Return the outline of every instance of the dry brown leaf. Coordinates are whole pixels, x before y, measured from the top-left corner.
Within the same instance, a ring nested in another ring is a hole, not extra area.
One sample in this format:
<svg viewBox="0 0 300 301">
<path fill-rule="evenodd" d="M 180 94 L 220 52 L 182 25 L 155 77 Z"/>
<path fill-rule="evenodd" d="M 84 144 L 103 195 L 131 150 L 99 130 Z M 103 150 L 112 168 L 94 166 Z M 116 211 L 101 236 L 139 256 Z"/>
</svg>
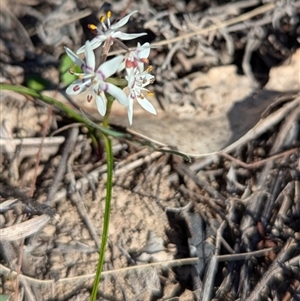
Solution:
<svg viewBox="0 0 300 301">
<path fill-rule="evenodd" d="M 51 217 L 48 215 L 44 214 L 44 215 L 37 216 L 32 218 L 32 219 L 26 221 L 3 229 L 0 229 L 0 241 L 12 241 L 27 237 L 37 232 L 41 229 L 50 221 Z"/>
</svg>

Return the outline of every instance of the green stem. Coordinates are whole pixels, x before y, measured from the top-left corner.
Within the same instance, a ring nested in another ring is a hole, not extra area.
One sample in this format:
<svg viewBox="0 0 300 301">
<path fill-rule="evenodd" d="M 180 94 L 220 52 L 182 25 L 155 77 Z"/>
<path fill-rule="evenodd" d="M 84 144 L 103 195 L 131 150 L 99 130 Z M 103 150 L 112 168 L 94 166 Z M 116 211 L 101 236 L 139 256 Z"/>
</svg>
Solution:
<svg viewBox="0 0 300 301">
<path fill-rule="evenodd" d="M 98 143 L 96 140 L 93 129 L 98 130 L 102 133 L 116 138 L 124 138 L 128 139 L 132 141 L 133 137 L 129 134 L 122 133 L 111 130 L 108 128 L 108 116 L 107 121 L 102 121 L 105 122 L 107 126 L 103 127 L 89 119 L 81 111 L 81 115 L 79 114 L 71 108 L 67 106 L 53 98 L 43 95 L 36 91 L 22 86 L 18 86 L 0 83 L 0 90 L 9 90 L 13 91 L 40 99 L 46 103 L 53 105 L 60 110 L 75 120 L 84 124 L 88 129 L 91 134 L 92 142 L 95 147 L 96 147 Z M 146 139 L 139 141 L 140 144 L 149 146 L 150 147 L 157 151 L 178 155 L 184 157 L 188 161 L 192 160 L 188 155 L 182 152 L 174 150 L 168 149 L 157 148 L 156 146 Z M 120 86 L 126 86 L 123 79 L 116 79 L 107 79 L 107 81 Z M 108 108 L 108 112 L 110 112 L 110 108 Z M 107 104 L 111 106 L 110 102 Z M 108 114 L 105 115 L 109 116 Z"/>
<path fill-rule="evenodd" d="M 77 121 L 86 125 L 90 132 L 94 129 L 100 130 L 103 133 L 117 138 L 124 137 L 125 135 L 109 129 L 108 127 L 102 127 L 96 124 L 87 118 L 84 113 L 80 114 L 76 112 L 76 111 L 60 102 L 53 98 L 43 95 L 36 91 L 26 87 L 6 84 L 0 84 L 0 90 L 9 90 L 14 91 L 21 94 L 31 96 L 35 98 L 41 99 L 43 101 L 48 104 L 54 105 L 58 109 L 66 114 L 71 118 Z"/>
<path fill-rule="evenodd" d="M 9 90 L 17 92 L 21 94 L 22 94 L 34 97 L 34 98 L 38 98 L 44 101 L 45 103 L 53 105 L 60 110 L 64 112 L 70 117 L 79 122 L 84 123 L 84 118 L 72 109 L 62 103 L 58 101 L 53 98 L 43 95 L 40 93 L 32 89 L 23 86 L 19 86 L 6 84 L 0 84 L 0 90 Z"/>
<path fill-rule="evenodd" d="M 112 143 L 110 137 L 104 133 L 102 134 L 103 138 L 106 152 L 107 170 L 106 195 L 105 208 L 103 225 L 102 236 L 100 251 L 97 267 L 96 274 L 91 295 L 91 301 L 96 301 L 97 296 L 98 288 L 100 282 L 105 256 L 106 247 L 108 238 L 109 225 L 110 217 L 110 213 L 112 194 L 112 189 L 113 185 L 112 181 L 113 175 L 113 158 Z M 109 118 L 111 107 L 113 102 L 108 95 L 107 110 L 103 120 L 103 124 L 104 128 L 108 128 L 109 124 Z"/>
<path fill-rule="evenodd" d="M 113 100 L 111 99 L 112 98 L 108 96 L 108 100 L 107 105 L 106 113 L 103 119 L 103 127 L 105 128 L 109 128 L 109 118 L 113 102 Z"/>
</svg>

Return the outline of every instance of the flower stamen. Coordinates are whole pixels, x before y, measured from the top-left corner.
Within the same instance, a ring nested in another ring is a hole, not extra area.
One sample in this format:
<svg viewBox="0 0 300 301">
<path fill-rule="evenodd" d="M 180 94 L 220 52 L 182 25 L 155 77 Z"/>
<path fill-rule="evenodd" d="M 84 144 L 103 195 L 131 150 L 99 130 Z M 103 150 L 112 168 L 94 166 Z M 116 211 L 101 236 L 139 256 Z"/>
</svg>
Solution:
<svg viewBox="0 0 300 301">
<path fill-rule="evenodd" d="M 112 15 L 111 11 L 108 11 L 106 15 L 107 17 L 107 23 L 109 29 L 111 25 L 110 19 Z"/>
<path fill-rule="evenodd" d="M 99 19 L 100 23 L 104 23 L 106 18 L 105 16 L 101 16 Z"/>
<path fill-rule="evenodd" d="M 88 24 L 88 28 L 92 31 L 96 31 L 97 30 L 97 26 L 93 24 Z"/>
<path fill-rule="evenodd" d="M 137 38 L 141 36 L 146 35 L 146 33 L 124 33 L 118 30 L 123 27 L 129 20 L 132 14 L 136 13 L 138 11 L 134 11 L 127 15 L 114 24 L 111 24 L 111 18 L 112 14 L 109 10 L 106 15 L 99 17 L 100 23 L 100 27 L 93 24 L 89 24 L 88 27 L 96 36 L 91 42 L 91 49 L 95 49 L 101 45 L 101 44 L 106 43 L 110 46 L 114 41 L 118 40 L 129 40 Z M 85 52 L 85 45 L 78 49 L 77 54 Z"/>
</svg>

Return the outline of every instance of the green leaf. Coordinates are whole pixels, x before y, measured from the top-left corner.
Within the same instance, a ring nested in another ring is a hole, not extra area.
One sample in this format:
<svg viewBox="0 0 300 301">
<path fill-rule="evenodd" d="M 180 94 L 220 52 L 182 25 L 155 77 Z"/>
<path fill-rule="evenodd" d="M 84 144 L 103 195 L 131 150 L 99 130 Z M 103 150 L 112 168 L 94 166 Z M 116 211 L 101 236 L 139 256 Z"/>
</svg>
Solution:
<svg viewBox="0 0 300 301">
<path fill-rule="evenodd" d="M 0 295 L 0 301 L 8 301 L 10 297 L 9 295 Z"/>
<path fill-rule="evenodd" d="M 117 132 L 101 126 L 88 119 L 84 114 L 85 113 L 80 114 L 71 108 L 55 99 L 42 94 L 36 90 L 30 89 L 26 87 L 13 85 L 5 84 L 0 83 L 0 89 L 14 91 L 23 94 L 38 98 L 48 104 L 53 105 L 60 110 L 75 120 L 84 124 L 90 129 L 96 129 L 104 134 L 112 136 L 116 138 L 125 138 L 129 136 L 126 134 Z"/>
<path fill-rule="evenodd" d="M 29 88 L 38 92 L 40 92 L 49 88 L 54 85 L 49 81 L 45 79 L 39 74 L 31 74 L 25 77 L 25 86 L 27 86 Z"/>
<path fill-rule="evenodd" d="M 81 69 L 76 65 L 73 62 L 66 53 L 61 56 L 59 67 L 58 69 L 60 73 L 60 82 L 66 85 L 66 86 L 70 85 L 73 81 L 77 79 L 77 76 L 70 74 L 69 70 L 72 68 L 74 71 L 80 73 L 81 71 Z"/>
</svg>

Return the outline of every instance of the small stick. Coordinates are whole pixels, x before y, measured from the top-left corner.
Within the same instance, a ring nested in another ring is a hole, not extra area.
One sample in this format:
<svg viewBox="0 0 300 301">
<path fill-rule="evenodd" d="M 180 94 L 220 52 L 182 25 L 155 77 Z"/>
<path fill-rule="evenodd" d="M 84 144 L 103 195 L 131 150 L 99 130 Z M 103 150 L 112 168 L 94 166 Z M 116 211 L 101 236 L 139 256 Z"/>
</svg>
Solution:
<svg viewBox="0 0 300 301">
<path fill-rule="evenodd" d="M 260 160 L 256 162 L 248 163 L 243 162 L 224 152 L 220 151 L 219 154 L 225 158 L 228 159 L 238 165 L 241 166 L 246 169 L 254 169 L 259 168 L 269 161 L 272 161 L 280 158 L 286 156 L 288 156 L 294 153 L 300 149 L 298 148 L 294 148 L 289 150 L 288 150 L 278 154 L 270 156 L 270 157 Z"/>
<path fill-rule="evenodd" d="M 78 134 L 78 127 L 76 127 L 71 129 L 70 134 L 68 138 L 65 143 L 62 156 L 55 175 L 54 180 L 50 188 L 49 187 L 47 198 L 45 204 L 50 205 L 53 201 L 55 195 L 57 191 L 59 184 L 62 180 L 64 176 L 67 167 L 67 161 L 70 154 L 74 149 L 75 147 L 76 141 Z"/>
<path fill-rule="evenodd" d="M 204 301 L 208 301 L 211 300 L 211 297 L 214 285 L 214 279 L 217 272 L 218 266 L 218 261 L 219 263 L 218 257 L 220 250 L 222 233 L 224 230 L 226 226 L 226 222 L 224 220 L 217 232 L 216 241 L 216 246 L 215 253 L 210 260 L 210 261 L 207 268 L 207 273 L 205 276 L 203 283 L 203 291 L 201 292 L 201 296 L 200 300 Z"/>
<path fill-rule="evenodd" d="M 246 301 L 255 301 L 260 294 L 261 290 L 265 287 L 272 278 L 275 273 L 282 269 L 282 268 L 281 264 L 286 262 L 297 247 L 298 245 L 295 239 L 293 238 L 289 238 L 277 257 L 270 266 L 266 273 L 263 276 L 252 292 L 249 296 Z M 297 258 L 298 257 L 298 262 L 299 260 L 299 256 L 296 257 Z"/>
</svg>

